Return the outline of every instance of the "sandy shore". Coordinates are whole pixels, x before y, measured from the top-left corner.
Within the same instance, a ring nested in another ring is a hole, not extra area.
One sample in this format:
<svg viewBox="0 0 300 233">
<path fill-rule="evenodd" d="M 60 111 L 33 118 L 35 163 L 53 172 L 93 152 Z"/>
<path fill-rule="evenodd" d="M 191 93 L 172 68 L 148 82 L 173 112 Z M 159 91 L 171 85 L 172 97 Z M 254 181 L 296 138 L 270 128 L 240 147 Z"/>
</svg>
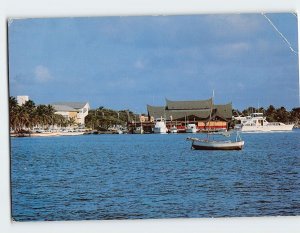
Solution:
<svg viewBox="0 0 300 233">
<path fill-rule="evenodd" d="M 25 133 L 17 134 L 13 133 L 9 135 L 12 137 L 46 137 L 63 136 L 75 136 L 82 135 L 85 133 L 83 132 L 46 132 L 42 133 Z"/>
</svg>

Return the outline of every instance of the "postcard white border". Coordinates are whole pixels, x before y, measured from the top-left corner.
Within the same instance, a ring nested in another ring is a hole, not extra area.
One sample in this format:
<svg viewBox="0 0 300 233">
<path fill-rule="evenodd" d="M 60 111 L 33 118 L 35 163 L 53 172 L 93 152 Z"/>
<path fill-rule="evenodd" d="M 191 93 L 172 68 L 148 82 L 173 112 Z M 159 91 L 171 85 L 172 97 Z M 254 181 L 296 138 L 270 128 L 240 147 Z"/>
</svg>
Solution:
<svg viewBox="0 0 300 233">
<path fill-rule="evenodd" d="M 0 58 L 0 70 L 1 74 L 0 83 L 0 106 L 0 140 L 1 144 L 0 151 L 0 226 L 1 232 L 12 233 L 26 232 L 35 233 L 61 232 L 68 233 L 87 232 L 91 233 L 96 232 L 103 232 L 107 233 L 124 232 L 133 233 L 152 232 L 165 233 L 170 232 L 174 233 L 191 232 L 235 232 L 252 233 L 261 232 L 268 233 L 287 232 L 291 233 L 296 232 L 300 229 L 300 217 L 276 217 L 242 218 L 198 219 L 145 220 L 99 221 L 86 221 L 21 223 L 11 222 L 10 215 L 9 165 L 8 109 L 7 53 L 6 20 L 10 18 L 43 17 L 62 17 L 124 15 L 163 15 L 213 13 L 235 13 L 258 12 L 296 12 L 300 13 L 300 0 L 294 0 L 285 1 L 279 0 L 254 0 L 250 1 L 228 0 L 108 0 L 88 0 L 84 1 L 64 0 L 0 0 L 1 4 L 0 13 L 0 20 L 1 24 L 0 31 L 0 49 L 1 53 Z M 300 31 L 298 22 L 298 33 Z"/>
</svg>

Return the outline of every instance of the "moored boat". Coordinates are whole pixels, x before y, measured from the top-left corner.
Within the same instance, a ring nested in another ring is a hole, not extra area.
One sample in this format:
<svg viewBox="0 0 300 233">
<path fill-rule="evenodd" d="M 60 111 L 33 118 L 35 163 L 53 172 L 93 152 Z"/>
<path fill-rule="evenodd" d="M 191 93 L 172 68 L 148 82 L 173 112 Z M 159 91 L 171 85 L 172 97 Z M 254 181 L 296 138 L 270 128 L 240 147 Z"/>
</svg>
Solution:
<svg viewBox="0 0 300 233">
<path fill-rule="evenodd" d="M 263 132 L 282 131 L 289 131 L 293 130 L 294 124 L 285 124 L 281 122 L 268 122 L 264 116 L 263 117 L 263 113 L 253 113 L 249 116 L 243 117 L 236 117 L 233 119 L 240 121 L 241 121 L 241 123 L 235 126 L 235 129 L 245 132 Z"/>
<path fill-rule="evenodd" d="M 171 127 L 170 126 L 169 132 L 172 133 L 178 133 L 178 130 L 176 126 L 175 125 Z"/>
<path fill-rule="evenodd" d="M 83 133 L 85 132 L 73 131 L 66 131 L 68 132 L 64 131 L 66 132 L 61 132 L 60 135 L 63 136 L 77 136 L 85 134 Z"/>
<path fill-rule="evenodd" d="M 165 122 L 163 118 L 158 118 L 156 121 L 156 123 L 153 129 L 153 132 L 157 134 L 165 134 L 169 131 L 168 130 L 166 126 Z"/>
<path fill-rule="evenodd" d="M 186 131 L 186 133 L 196 133 L 197 132 L 197 128 L 195 124 L 187 124 Z"/>
<path fill-rule="evenodd" d="M 143 128 L 141 125 L 140 127 L 136 127 L 133 132 L 135 134 L 143 134 L 144 132 Z"/>
<path fill-rule="evenodd" d="M 191 148 L 197 150 L 240 150 L 242 149 L 244 145 L 244 141 L 242 140 L 238 131 L 235 131 L 236 133 L 235 141 L 227 140 L 213 140 L 209 137 L 211 137 L 214 135 L 221 135 L 226 137 L 230 137 L 232 132 L 228 132 L 226 131 L 222 132 L 218 132 L 210 133 L 208 130 L 207 134 L 207 138 L 205 139 L 188 137 L 187 140 L 192 141 L 192 143 Z M 211 120 L 212 116 L 212 107 L 213 105 L 214 91 L 213 94 L 211 106 L 211 110 L 209 118 L 209 122 Z"/>
<path fill-rule="evenodd" d="M 218 141 L 205 139 L 193 138 L 188 138 L 186 139 L 192 141 L 192 149 L 199 150 L 242 150 L 242 149 L 244 145 L 244 141 L 240 140 L 241 141 Z"/>
</svg>

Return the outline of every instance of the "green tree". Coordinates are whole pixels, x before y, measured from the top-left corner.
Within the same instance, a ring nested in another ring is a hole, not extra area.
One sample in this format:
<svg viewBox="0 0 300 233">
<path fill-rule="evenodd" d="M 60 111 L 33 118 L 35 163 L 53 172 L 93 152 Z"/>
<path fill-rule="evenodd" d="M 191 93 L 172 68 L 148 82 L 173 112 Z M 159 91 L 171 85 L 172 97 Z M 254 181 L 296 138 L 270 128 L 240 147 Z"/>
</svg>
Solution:
<svg viewBox="0 0 300 233">
<path fill-rule="evenodd" d="M 134 119 L 134 113 L 128 110 L 123 110 L 117 111 L 110 109 L 105 108 L 102 106 L 94 110 L 90 110 L 88 115 L 85 119 L 85 125 L 90 128 L 95 129 L 107 130 L 108 128 L 113 126 L 114 125 L 119 125 L 126 126 L 128 121 Z"/>
<path fill-rule="evenodd" d="M 299 124 L 300 122 L 300 107 L 298 108 L 293 108 L 291 112 L 290 111 L 290 116 L 289 121 L 291 122 L 295 122 L 293 123 Z"/>
<path fill-rule="evenodd" d="M 281 108 L 276 109 L 276 120 L 279 122 L 287 123 L 289 120 L 289 112 L 283 107 L 279 107 Z"/>
<path fill-rule="evenodd" d="M 14 131 L 16 131 L 17 127 L 18 123 L 19 125 L 18 112 L 18 106 L 17 101 L 14 96 L 13 98 L 12 96 L 10 97 L 9 98 L 9 117 L 10 129 Z"/>
<path fill-rule="evenodd" d="M 276 121 L 276 110 L 274 106 L 272 105 L 270 105 L 266 111 L 266 117 L 267 121 L 272 122 Z"/>
</svg>

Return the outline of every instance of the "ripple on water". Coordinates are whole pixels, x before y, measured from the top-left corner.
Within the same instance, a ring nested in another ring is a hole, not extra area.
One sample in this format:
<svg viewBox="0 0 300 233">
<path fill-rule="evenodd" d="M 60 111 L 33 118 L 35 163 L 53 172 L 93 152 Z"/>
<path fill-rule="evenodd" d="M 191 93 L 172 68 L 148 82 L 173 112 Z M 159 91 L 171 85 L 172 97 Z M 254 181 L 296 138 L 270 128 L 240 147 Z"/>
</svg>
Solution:
<svg viewBox="0 0 300 233">
<path fill-rule="evenodd" d="M 243 134 L 246 145 L 243 151 L 200 151 L 190 150 L 190 143 L 185 141 L 186 135 L 182 134 L 174 135 L 96 135 L 72 137 L 32 138 L 19 138 L 12 141 L 12 215 L 15 220 L 22 221 L 55 220 L 110 219 L 169 218 L 192 217 L 263 216 L 292 215 L 300 215 L 300 143 L 300 130 L 291 133 L 257 134 Z"/>
</svg>

